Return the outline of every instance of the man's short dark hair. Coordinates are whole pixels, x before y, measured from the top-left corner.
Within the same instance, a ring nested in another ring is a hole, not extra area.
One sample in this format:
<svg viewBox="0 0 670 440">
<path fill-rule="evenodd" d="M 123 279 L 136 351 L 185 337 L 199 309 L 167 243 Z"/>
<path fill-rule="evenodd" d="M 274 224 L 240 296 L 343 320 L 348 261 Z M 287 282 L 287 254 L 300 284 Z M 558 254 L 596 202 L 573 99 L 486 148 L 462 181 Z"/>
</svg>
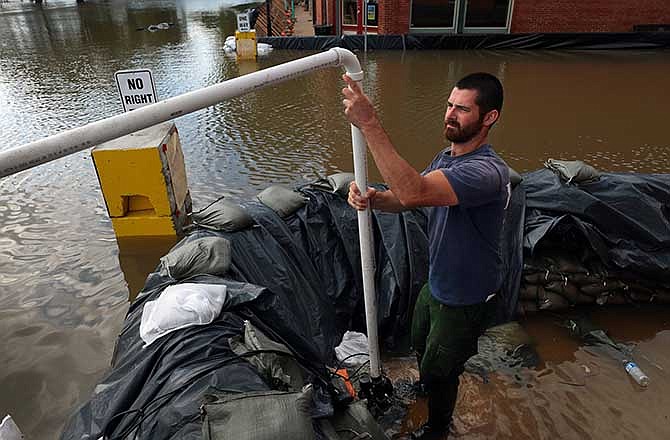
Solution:
<svg viewBox="0 0 670 440">
<path fill-rule="evenodd" d="M 482 116 L 494 109 L 501 113 L 503 102 L 503 87 L 498 78 L 491 74 L 483 72 L 477 72 L 465 76 L 456 83 L 455 87 L 461 89 L 476 90 L 477 94 L 476 103 L 480 108 Z"/>
</svg>

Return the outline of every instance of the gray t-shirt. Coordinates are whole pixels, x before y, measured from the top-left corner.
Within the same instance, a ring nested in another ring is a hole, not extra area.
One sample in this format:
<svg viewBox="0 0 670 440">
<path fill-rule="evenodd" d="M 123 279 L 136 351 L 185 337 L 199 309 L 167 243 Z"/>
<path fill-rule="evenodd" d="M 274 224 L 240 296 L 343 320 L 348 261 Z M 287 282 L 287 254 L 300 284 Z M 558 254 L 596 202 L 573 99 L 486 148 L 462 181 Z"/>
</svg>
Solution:
<svg viewBox="0 0 670 440">
<path fill-rule="evenodd" d="M 471 152 L 460 156 L 451 156 L 449 150 L 444 150 L 437 155 L 423 174 L 439 169 L 446 175 L 458 198 L 460 204 L 449 207 L 430 207 L 428 220 L 430 265 L 429 274 L 429 283 L 433 296 L 442 303 L 449 305 L 469 305 L 485 302 L 488 296 L 498 291 L 502 284 L 500 243 L 504 214 L 511 193 L 508 167 L 490 145 L 486 144 Z"/>
</svg>

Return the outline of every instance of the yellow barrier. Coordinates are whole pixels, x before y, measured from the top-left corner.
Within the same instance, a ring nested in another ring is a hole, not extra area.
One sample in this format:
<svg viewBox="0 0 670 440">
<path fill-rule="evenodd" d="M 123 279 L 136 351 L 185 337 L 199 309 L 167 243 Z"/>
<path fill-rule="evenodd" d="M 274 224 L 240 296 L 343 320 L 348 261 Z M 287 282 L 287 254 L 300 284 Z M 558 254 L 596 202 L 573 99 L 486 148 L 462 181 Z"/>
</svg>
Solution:
<svg viewBox="0 0 670 440">
<path fill-rule="evenodd" d="M 189 219 L 187 215 L 191 210 L 191 201 L 188 188 L 183 156 L 177 130 L 173 122 L 166 122 L 105 143 L 93 149 L 92 155 L 109 214 L 117 237 L 156 236 L 169 236 L 182 235 L 183 229 Z"/>
<path fill-rule="evenodd" d="M 246 32 L 235 31 L 236 47 L 236 53 L 238 59 L 256 59 L 257 54 L 256 33 L 254 29 L 250 31 Z"/>
</svg>

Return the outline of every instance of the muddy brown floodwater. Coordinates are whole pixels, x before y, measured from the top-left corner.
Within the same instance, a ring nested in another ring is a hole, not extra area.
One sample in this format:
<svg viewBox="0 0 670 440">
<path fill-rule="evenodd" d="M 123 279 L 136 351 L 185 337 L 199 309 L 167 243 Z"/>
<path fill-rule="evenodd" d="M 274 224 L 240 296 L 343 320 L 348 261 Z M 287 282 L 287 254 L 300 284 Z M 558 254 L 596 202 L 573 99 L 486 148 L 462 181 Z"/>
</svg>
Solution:
<svg viewBox="0 0 670 440">
<path fill-rule="evenodd" d="M 88 150 L 0 181 L 0 347 L 0 417 L 9 412 L 30 439 L 55 439 L 68 416 L 85 400 L 106 371 L 129 301 L 172 242 L 163 240 L 133 240 L 116 243 Z M 491 134 L 495 149 L 519 172 L 538 169 L 547 158 L 582 159 L 604 171 L 670 173 L 667 108 L 670 97 L 670 51 L 527 52 L 523 51 L 382 51 L 360 56 L 366 76 L 365 90 L 374 100 L 392 140 L 412 165 L 421 170 L 442 146 L 442 118 L 451 84 L 467 72 L 483 70 L 497 74 L 505 84 L 506 100 L 501 120 Z M 221 0 L 158 0 L 98 1 L 50 0 L 39 6 L 27 1 L 0 1 L 0 150 L 121 112 L 112 74 L 119 69 L 152 68 L 161 99 L 310 54 L 306 52 L 276 51 L 253 62 L 238 63 L 224 55 L 223 42 L 235 31 L 235 3 Z M 590 315 L 620 341 L 637 342 L 636 359 L 652 381 L 648 389 L 640 389 L 614 361 L 589 352 L 557 325 L 553 316 L 544 315 L 522 322 L 535 341 L 542 363 L 516 375 L 492 374 L 486 384 L 477 376 L 466 376 L 457 409 L 456 436 L 467 438 L 670 439 L 669 408 L 670 335 L 667 309 L 605 308 Z M 178 119 L 191 193 L 197 210 L 223 194 L 232 199 L 247 199 L 271 184 L 299 184 L 328 173 L 352 170 L 349 127 L 341 113 L 341 71 L 317 72 Z M 408 430 L 422 418 L 421 401 L 404 422 Z M 173 23 L 168 29 L 148 33 L 147 26 L 163 22 Z M 379 173 L 371 167 L 371 180 L 379 180 Z"/>
</svg>

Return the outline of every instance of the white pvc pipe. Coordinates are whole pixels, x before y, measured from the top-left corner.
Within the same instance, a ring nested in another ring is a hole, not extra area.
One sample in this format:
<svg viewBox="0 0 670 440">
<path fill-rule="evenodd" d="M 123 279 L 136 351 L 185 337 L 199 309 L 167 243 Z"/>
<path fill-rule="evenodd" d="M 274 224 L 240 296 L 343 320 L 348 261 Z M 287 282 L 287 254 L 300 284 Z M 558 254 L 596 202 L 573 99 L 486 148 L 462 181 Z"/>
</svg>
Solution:
<svg viewBox="0 0 670 440">
<path fill-rule="evenodd" d="M 348 76 L 360 84 L 363 74 L 357 57 L 347 49 L 334 48 L 327 51 L 255 72 L 146 106 L 35 141 L 24 145 L 0 152 L 0 178 L 10 175 L 105 142 L 193 112 L 258 89 L 294 78 L 325 67 L 344 66 Z M 377 313 L 374 274 L 373 238 L 371 227 L 371 213 L 369 209 L 358 213 L 359 233 L 370 360 L 370 376 L 376 378 L 381 375 L 377 325 Z M 363 192 L 367 187 L 366 142 L 359 129 L 351 125 L 356 184 Z"/>
<path fill-rule="evenodd" d="M 13 148 L 0 152 L 0 178 L 94 146 L 102 143 L 213 105 L 218 103 L 270 85 L 292 79 L 318 69 L 343 65 L 350 71 L 360 72 L 360 65 L 354 54 L 346 50 L 337 48 L 242 76 L 204 88 L 171 98 L 122 114 L 114 116 Z"/>
<path fill-rule="evenodd" d="M 362 272 L 366 318 L 366 324 L 369 348 L 370 368 L 370 375 L 373 379 L 381 376 L 380 353 L 379 347 L 377 317 L 377 304 L 375 280 L 375 264 L 373 251 L 374 245 L 372 231 L 371 210 L 369 206 L 365 211 L 358 211 L 358 222 Z M 367 189 L 367 151 L 365 138 L 359 129 L 352 124 L 351 127 L 355 178 L 356 184 L 363 194 Z M 356 59 L 357 67 L 358 74 L 347 70 L 347 75 L 356 82 L 362 90 L 363 73 L 360 69 L 360 65 Z"/>
<path fill-rule="evenodd" d="M 369 348 L 370 366 L 370 376 L 377 379 L 381 374 L 377 319 L 377 304 L 375 280 L 375 264 L 373 251 L 374 247 L 371 216 L 371 210 L 369 206 L 365 211 L 358 211 L 358 222 L 362 272 L 366 318 L 366 324 Z M 354 164 L 354 171 L 356 184 L 363 194 L 367 188 L 367 152 L 365 138 L 357 127 L 351 124 Z"/>
</svg>

